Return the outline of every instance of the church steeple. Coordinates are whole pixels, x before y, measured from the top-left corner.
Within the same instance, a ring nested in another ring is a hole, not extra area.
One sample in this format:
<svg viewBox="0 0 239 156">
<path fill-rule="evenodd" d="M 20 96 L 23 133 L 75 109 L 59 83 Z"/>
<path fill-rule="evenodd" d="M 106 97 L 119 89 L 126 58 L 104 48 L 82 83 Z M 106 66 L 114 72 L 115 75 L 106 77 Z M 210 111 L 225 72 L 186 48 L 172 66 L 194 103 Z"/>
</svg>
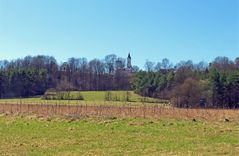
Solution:
<svg viewBox="0 0 239 156">
<path fill-rule="evenodd" d="M 127 68 L 130 69 L 132 68 L 131 62 L 131 58 L 130 53 L 128 53 L 127 62 Z"/>
<path fill-rule="evenodd" d="M 128 53 L 128 58 L 131 59 L 130 53 Z"/>
</svg>

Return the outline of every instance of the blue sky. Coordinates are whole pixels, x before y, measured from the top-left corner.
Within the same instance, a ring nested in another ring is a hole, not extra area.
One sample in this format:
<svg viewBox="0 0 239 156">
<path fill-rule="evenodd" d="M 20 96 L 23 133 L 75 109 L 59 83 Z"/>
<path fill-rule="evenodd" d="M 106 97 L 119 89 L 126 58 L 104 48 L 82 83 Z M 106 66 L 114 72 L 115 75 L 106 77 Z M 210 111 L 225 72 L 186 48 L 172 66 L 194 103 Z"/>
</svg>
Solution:
<svg viewBox="0 0 239 156">
<path fill-rule="evenodd" d="M 192 59 L 194 62 L 205 61 L 211 61 L 217 56 L 226 56 L 234 60 L 239 54 L 239 2 L 236 0 L 0 0 L 0 60 L 5 59 L 14 59 L 28 55 L 35 55 L 40 54 L 54 56 L 59 62 L 67 60 L 70 57 L 85 57 L 89 59 L 98 58 L 102 58 L 108 54 L 114 53 L 119 56 L 126 57 L 128 52 L 131 52 L 133 64 L 142 67 L 147 59 L 155 62 L 167 58 L 174 63 L 184 60 Z"/>
</svg>

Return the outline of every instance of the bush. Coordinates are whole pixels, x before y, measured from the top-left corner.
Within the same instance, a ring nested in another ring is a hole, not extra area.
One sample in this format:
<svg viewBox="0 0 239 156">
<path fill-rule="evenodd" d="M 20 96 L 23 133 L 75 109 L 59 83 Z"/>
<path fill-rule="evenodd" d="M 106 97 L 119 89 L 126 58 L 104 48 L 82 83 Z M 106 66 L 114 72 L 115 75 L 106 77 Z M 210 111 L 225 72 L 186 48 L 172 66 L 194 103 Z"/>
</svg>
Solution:
<svg viewBox="0 0 239 156">
<path fill-rule="evenodd" d="M 112 99 L 112 93 L 110 91 L 106 91 L 105 94 L 105 99 L 104 97 L 105 101 L 111 101 Z"/>
<path fill-rule="evenodd" d="M 75 94 L 71 92 L 66 92 L 62 91 L 58 92 L 52 92 L 49 91 L 45 92 L 45 93 L 43 97 L 43 99 L 48 100 L 84 100 L 84 99 L 80 92 L 75 93 Z"/>
</svg>

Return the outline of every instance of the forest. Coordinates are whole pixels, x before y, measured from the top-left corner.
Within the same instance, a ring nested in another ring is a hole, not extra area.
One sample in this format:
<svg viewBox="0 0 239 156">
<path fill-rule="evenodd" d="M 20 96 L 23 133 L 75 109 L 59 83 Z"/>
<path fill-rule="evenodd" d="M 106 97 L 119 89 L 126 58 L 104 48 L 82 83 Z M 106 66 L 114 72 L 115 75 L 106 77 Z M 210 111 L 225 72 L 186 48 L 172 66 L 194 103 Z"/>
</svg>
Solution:
<svg viewBox="0 0 239 156">
<path fill-rule="evenodd" d="M 199 107 L 220 108 L 239 108 L 239 57 L 234 60 L 224 57 L 216 57 L 212 62 L 208 63 L 204 62 L 194 63 L 190 60 L 186 61 L 182 61 L 174 65 L 166 58 L 156 63 L 147 60 L 144 66 L 146 68 L 142 69 L 134 65 L 129 73 L 125 71 L 126 65 L 126 60 L 113 54 L 109 54 L 102 59 L 94 59 L 89 61 L 85 58 L 69 58 L 67 62 L 59 63 L 54 57 L 48 56 L 27 56 L 23 58 L 9 61 L 5 60 L 0 61 L 0 98 L 27 97 L 42 95 L 48 90 L 61 91 L 85 91 L 92 90 L 96 91 L 113 90 L 133 90 L 138 94 L 146 96 L 169 100 L 171 104 L 177 107 L 195 108 Z"/>
</svg>

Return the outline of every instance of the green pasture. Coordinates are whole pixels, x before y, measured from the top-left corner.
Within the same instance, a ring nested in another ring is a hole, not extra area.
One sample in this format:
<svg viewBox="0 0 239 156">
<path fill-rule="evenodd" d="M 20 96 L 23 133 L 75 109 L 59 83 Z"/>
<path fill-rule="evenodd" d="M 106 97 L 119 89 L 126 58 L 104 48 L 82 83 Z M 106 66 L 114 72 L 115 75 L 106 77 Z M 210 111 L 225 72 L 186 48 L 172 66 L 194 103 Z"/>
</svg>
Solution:
<svg viewBox="0 0 239 156">
<path fill-rule="evenodd" d="M 239 122 L 214 122 L 183 120 L 164 119 L 158 120 L 154 120 L 138 118 L 85 118 L 73 120 L 69 118 L 44 118 L 33 116 L 18 117 L 1 115 L 0 118 L 0 155 L 54 155 L 107 155 L 111 156 L 116 155 L 180 155 L 206 155 L 210 156 L 217 155 L 239 155 Z"/>
<path fill-rule="evenodd" d="M 76 91 L 72 91 L 68 93 L 70 93 L 72 97 L 76 97 L 79 93 L 83 96 L 83 100 L 86 101 L 106 101 L 106 97 L 108 93 L 110 94 L 111 98 L 110 102 L 111 101 L 125 101 L 126 97 L 128 96 L 130 102 L 140 102 L 144 100 L 151 103 L 155 102 L 159 102 L 159 100 L 157 99 L 152 98 L 148 97 L 143 97 L 137 94 L 136 94 L 132 91 L 82 91 L 80 92 Z M 67 93 L 66 91 L 65 93 Z"/>
<path fill-rule="evenodd" d="M 3 103 L 9 103 L 13 104 L 20 103 L 25 104 L 23 103 L 30 104 L 68 104 L 93 105 L 135 105 L 150 104 L 154 103 L 155 104 L 164 104 L 168 101 L 147 97 L 143 97 L 139 95 L 134 93 L 133 91 L 129 91 L 128 93 L 125 91 L 110 91 L 111 96 L 111 100 L 109 101 L 105 99 L 105 97 L 107 93 L 106 91 L 81 91 L 83 92 L 72 91 L 70 93 L 72 97 L 77 96 L 80 92 L 81 96 L 82 94 L 83 100 L 46 100 L 42 98 L 42 96 L 35 97 L 29 98 L 20 98 L 4 99 L 0 99 L 0 104 Z M 127 93 L 128 95 L 129 101 L 125 101 L 126 95 Z"/>
</svg>

